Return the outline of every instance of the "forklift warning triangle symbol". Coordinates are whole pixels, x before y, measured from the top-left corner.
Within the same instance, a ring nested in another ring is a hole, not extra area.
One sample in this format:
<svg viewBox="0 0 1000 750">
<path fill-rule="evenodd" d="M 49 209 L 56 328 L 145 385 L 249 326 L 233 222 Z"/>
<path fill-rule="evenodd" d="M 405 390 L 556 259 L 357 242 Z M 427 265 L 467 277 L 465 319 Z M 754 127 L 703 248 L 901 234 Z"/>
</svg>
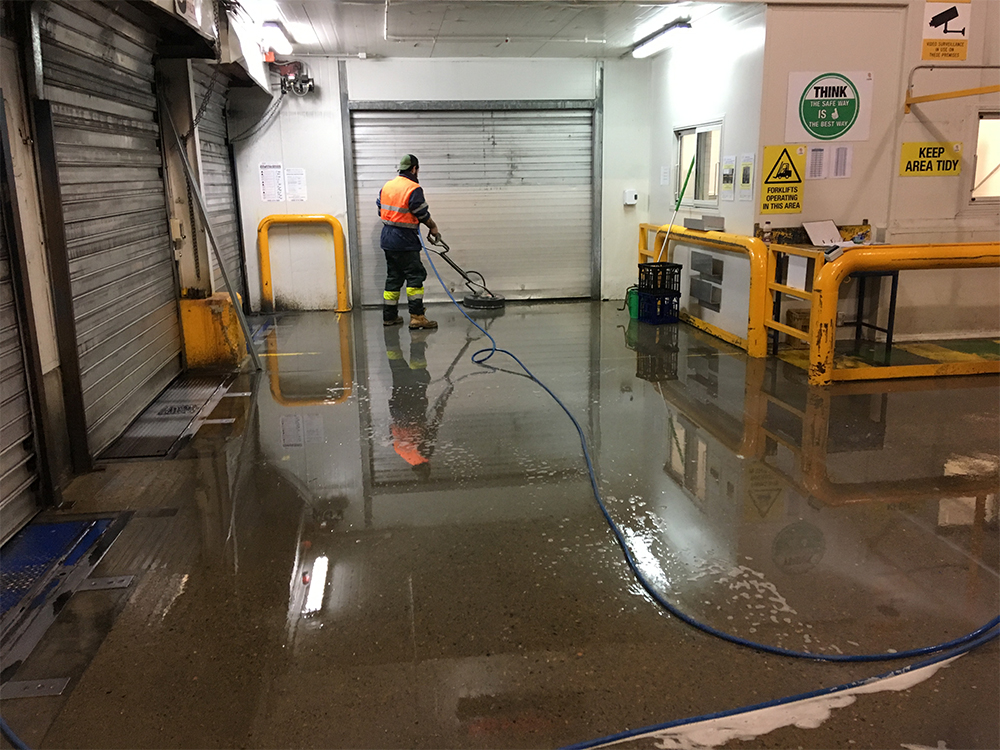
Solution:
<svg viewBox="0 0 1000 750">
<path fill-rule="evenodd" d="M 801 183 L 802 179 L 797 170 L 786 148 L 783 148 L 780 155 L 772 167 L 766 179 L 764 180 L 764 184 L 790 184 Z"/>
</svg>

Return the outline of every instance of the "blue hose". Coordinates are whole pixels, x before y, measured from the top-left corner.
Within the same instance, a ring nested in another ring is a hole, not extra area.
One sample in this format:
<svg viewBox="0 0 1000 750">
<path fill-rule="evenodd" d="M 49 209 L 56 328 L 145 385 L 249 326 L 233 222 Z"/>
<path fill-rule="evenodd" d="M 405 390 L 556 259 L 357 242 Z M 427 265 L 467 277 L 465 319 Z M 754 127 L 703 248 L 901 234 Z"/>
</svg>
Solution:
<svg viewBox="0 0 1000 750">
<path fill-rule="evenodd" d="M 938 655 L 924 661 L 873 677 L 863 678 L 833 687 L 825 688 L 738 708 L 663 723 L 627 731 L 563 747 L 562 750 L 585 750 L 640 737 L 678 727 L 778 706 L 845 691 L 881 680 L 897 676 L 957 657 L 997 637 L 1000 631 L 995 630 L 966 644 L 962 649 Z"/>
<path fill-rule="evenodd" d="M 981 627 L 959 638 L 940 644 L 890 653 L 860 654 L 821 654 L 792 650 L 759 643 L 722 631 L 699 621 L 683 612 L 665 598 L 651 583 L 641 571 L 622 532 L 609 513 L 603 501 L 583 429 L 575 417 L 553 391 L 533 374 L 528 367 L 509 351 L 498 347 L 494 338 L 464 311 L 441 277 L 421 237 L 421 243 L 433 271 L 452 302 L 465 317 L 488 338 L 492 346 L 478 350 L 470 356 L 474 363 L 483 365 L 496 353 L 506 354 L 518 364 L 529 378 L 547 392 L 572 422 L 578 433 L 594 496 L 605 519 L 616 539 L 634 576 L 643 588 L 662 608 L 689 625 L 707 634 L 734 644 L 767 653 L 794 658 L 831 662 L 873 662 L 915 658 L 960 648 L 974 641 L 1000 625 L 1000 617 L 996 617 Z"/>
<path fill-rule="evenodd" d="M 18 750 L 30 750 L 28 746 L 13 732 L 2 717 L 0 717 L 0 732 L 9 743 Z"/>
</svg>

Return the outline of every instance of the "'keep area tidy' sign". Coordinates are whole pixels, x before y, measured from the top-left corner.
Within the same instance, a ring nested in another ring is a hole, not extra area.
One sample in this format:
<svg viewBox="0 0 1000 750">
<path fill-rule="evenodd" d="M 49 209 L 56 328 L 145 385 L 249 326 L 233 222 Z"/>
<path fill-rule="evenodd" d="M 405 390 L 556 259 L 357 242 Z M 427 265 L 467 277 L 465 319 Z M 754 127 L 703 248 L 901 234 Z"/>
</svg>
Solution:
<svg viewBox="0 0 1000 750">
<path fill-rule="evenodd" d="M 902 144 L 900 167 L 900 176 L 952 176 L 961 174 L 962 142 L 910 142 Z"/>
</svg>

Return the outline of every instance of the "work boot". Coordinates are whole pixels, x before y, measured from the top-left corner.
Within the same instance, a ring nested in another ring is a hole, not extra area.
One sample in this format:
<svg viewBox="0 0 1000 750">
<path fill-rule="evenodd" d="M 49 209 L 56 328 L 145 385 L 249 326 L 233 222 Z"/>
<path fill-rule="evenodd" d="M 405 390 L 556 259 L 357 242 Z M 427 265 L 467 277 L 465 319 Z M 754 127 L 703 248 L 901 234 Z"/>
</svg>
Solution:
<svg viewBox="0 0 1000 750">
<path fill-rule="evenodd" d="M 383 319 L 383 324 L 385 327 L 389 327 L 402 324 L 404 320 L 398 315 L 393 319 Z"/>
<path fill-rule="evenodd" d="M 437 322 L 427 319 L 425 315 L 411 315 L 410 320 L 409 327 L 411 330 L 420 329 L 435 329 L 439 326 Z"/>
</svg>

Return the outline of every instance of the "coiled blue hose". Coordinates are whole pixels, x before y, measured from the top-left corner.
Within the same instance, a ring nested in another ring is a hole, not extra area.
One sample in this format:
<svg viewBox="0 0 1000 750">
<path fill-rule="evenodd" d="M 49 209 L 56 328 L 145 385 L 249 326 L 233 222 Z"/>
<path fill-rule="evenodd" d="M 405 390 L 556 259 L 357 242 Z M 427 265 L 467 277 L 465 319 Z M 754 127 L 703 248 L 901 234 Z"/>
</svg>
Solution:
<svg viewBox="0 0 1000 750">
<path fill-rule="evenodd" d="M 902 651 L 870 654 L 822 654 L 792 650 L 755 642 L 720 630 L 698 620 L 680 610 L 660 593 L 641 571 L 621 530 L 612 518 L 602 498 L 585 435 L 581 425 L 563 402 L 546 384 L 539 380 L 521 360 L 510 351 L 499 348 L 494 338 L 463 310 L 441 277 L 427 249 L 423 246 L 430 265 L 446 293 L 461 313 L 490 340 L 492 346 L 475 351 L 470 357 L 475 364 L 484 364 L 496 353 L 506 354 L 516 362 L 530 379 L 546 391 L 565 413 L 577 430 L 593 493 L 601 512 L 615 537 L 633 574 L 642 587 L 663 609 L 689 625 L 707 634 L 731 643 L 763 652 L 787 657 L 830 662 L 873 662 L 915 658 L 957 649 L 976 640 L 1000 625 L 1000 617 L 996 617 L 970 633 L 945 643 Z"/>
</svg>

